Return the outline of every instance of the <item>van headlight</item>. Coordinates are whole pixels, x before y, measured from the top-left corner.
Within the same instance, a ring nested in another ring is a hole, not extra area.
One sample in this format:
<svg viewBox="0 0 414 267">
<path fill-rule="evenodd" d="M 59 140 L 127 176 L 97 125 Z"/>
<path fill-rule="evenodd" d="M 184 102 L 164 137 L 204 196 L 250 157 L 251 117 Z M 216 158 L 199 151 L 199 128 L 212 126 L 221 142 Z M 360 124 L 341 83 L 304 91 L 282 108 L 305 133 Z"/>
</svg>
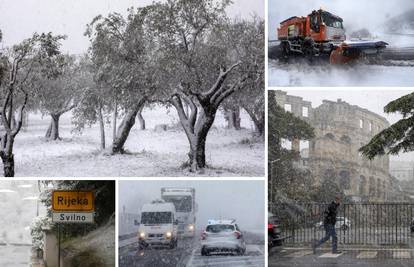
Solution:
<svg viewBox="0 0 414 267">
<path fill-rule="evenodd" d="M 189 231 L 194 231 L 194 225 L 192 224 L 191 223 L 188 227 Z"/>
<path fill-rule="evenodd" d="M 145 232 L 140 232 L 139 235 L 139 239 L 144 239 L 145 237 Z"/>
<path fill-rule="evenodd" d="M 172 233 L 170 232 L 166 232 L 166 238 L 171 238 L 172 237 Z"/>
</svg>

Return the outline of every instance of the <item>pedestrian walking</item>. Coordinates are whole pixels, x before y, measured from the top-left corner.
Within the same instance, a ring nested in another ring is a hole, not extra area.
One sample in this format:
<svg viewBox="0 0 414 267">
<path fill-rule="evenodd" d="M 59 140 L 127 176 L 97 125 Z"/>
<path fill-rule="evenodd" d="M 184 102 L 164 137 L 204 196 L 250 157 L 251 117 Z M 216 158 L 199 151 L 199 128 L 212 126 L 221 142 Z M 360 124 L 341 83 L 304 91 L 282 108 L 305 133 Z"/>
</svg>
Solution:
<svg viewBox="0 0 414 267">
<path fill-rule="evenodd" d="M 337 215 L 337 211 L 340 204 L 340 198 L 336 196 L 335 200 L 330 203 L 327 209 L 324 213 L 324 219 L 323 224 L 325 231 L 325 237 L 318 241 L 314 240 L 312 244 L 313 253 L 316 254 L 316 249 L 331 238 L 332 236 L 332 253 L 335 254 L 340 254 L 341 252 L 337 250 L 337 238 L 335 226 L 336 222 Z"/>
</svg>

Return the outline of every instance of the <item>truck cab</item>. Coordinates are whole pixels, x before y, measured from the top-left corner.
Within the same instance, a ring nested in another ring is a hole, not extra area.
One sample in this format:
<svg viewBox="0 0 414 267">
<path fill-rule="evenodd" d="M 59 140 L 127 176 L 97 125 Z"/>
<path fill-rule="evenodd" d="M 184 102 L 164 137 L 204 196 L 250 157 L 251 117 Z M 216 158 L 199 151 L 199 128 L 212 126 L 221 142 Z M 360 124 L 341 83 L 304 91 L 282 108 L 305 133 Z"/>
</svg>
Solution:
<svg viewBox="0 0 414 267">
<path fill-rule="evenodd" d="M 195 237 L 196 218 L 197 206 L 195 200 L 195 188 L 184 188 L 166 187 L 161 189 L 161 198 L 166 202 L 172 203 L 175 206 L 178 223 L 178 234 L 183 237 Z"/>
<path fill-rule="evenodd" d="M 144 204 L 141 210 L 141 220 L 139 225 L 138 234 L 139 245 L 141 249 L 151 246 L 166 246 L 174 249 L 177 245 L 177 229 L 178 221 L 176 218 L 176 213 L 175 206 L 171 203 L 167 203 L 161 200 L 157 200 L 148 204 Z"/>
<path fill-rule="evenodd" d="M 343 26 L 343 19 L 335 15 L 321 9 L 317 11 L 316 10 L 307 16 L 307 21 L 306 25 L 307 31 L 307 35 L 317 42 L 342 42 L 346 40 L 345 30 Z"/>
</svg>

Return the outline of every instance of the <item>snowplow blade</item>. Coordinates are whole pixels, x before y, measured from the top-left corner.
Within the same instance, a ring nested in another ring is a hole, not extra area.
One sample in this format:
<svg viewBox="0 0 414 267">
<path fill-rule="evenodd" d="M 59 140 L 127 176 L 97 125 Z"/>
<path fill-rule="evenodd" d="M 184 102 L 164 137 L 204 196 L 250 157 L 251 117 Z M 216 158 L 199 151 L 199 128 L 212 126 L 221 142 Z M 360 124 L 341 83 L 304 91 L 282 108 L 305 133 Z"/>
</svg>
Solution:
<svg viewBox="0 0 414 267">
<path fill-rule="evenodd" d="M 381 53 L 386 47 L 388 43 L 381 41 L 362 41 L 354 42 L 345 42 L 340 45 L 334 50 L 331 52 L 330 59 L 330 64 L 344 64 L 363 58 L 371 56 L 375 56 Z"/>
</svg>

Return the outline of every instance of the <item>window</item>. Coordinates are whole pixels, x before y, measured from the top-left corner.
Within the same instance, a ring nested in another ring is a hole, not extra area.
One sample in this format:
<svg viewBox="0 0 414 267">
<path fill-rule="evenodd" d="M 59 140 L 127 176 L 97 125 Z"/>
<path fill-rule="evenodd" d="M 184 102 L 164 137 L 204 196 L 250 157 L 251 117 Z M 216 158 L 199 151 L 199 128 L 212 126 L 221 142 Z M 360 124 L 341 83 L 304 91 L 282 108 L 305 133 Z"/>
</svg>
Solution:
<svg viewBox="0 0 414 267">
<path fill-rule="evenodd" d="M 359 127 L 362 129 L 364 127 L 364 123 L 362 119 L 360 119 L 359 122 Z"/>
<path fill-rule="evenodd" d="M 369 122 L 369 130 L 371 133 L 373 129 L 372 125 L 372 122 Z"/>
<path fill-rule="evenodd" d="M 284 110 L 288 112 L 292 112 L 292 108 L 291 104 L 284 104 Z"/>
<path fill-rule="evenodd" d="M 302 116 L 304 117 L 308 117 L 308 107 L 302 107 Z"/>
<path fill-rule="evenodd" d="M 327 133 L 326 135 L 325 133 L 325 138 L 327 138 L 333 140 L 335 139 L 335 136 L 331 133 Z"/>
<path fill-rule="evenodd" d="M 366 186 L 367 182 L 365 177 L 361 175 L 360 178 L 359 193 L 361 196 L 365 195 L 366 190 Z"/>
<path fill-rule="evenodd" d="M 342 136 L 340 140 L 345 143 L 350 144 L 351 142 L 351 138 L 349 136 L 345 135 L 343 136 Z"/>
<path fill-rule="evenodd" d="M 216 224 L 214 225 L 208 225 L 206 229 L 207 232 L 214 233 L 226 232 L 230 232 L 234 231 L 234 227 L 233 225 L 221 224 Z"/>
<path fill-rule="evenodd" d="M 339 179 L 339 184 L 340 188 L 345 190 L 349 190 L 351 185 L 350 184 L 350 173 L 347 171 L 341 171 L 339 174 L 340 178 Z"/>
<path fill-rule="evenodd" d="M 144 224 L 167 224 L 172 222 L 172 219 L 173 217 L 171 212 L 143 212 L 141 216 L 141 223 Z"/>
</svg>

